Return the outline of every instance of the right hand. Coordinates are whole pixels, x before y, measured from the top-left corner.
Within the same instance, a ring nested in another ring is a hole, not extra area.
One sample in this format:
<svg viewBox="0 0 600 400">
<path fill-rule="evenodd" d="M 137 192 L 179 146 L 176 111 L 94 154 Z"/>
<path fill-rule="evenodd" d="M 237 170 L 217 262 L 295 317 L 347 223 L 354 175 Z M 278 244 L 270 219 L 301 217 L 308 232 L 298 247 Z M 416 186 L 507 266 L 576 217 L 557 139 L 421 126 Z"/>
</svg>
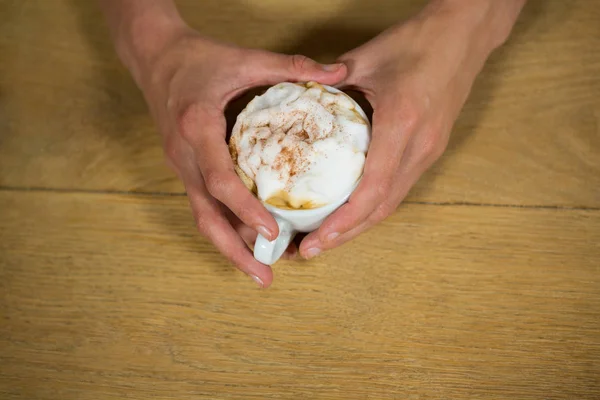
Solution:
<svg viewBox="0 0 600 400">
<path fill-rule="evenodd" d="M 317 81 L 324 84 L 334 85 L 346 78 L 347 68 L 342 64 L 324 66 L 303 56 L 289 56 L 258 50 L 239 48 L 209 40 L 184 27 L 152 60 L 141 67 L 137 79 L 161 132 L 167 160 L 184 184 L 198 229 L 232 262 L 242 271 L 249 275 L 262 287 L 268 287 L 274 278 L 271 269 L 255 260 L 249 249 L 259 233 L 271 240 L 278 236 L 278 225 L 261 203 L 243 184 L 235 173 L 226 142 L 226 125 L 224 110 L 230 100 L 253 87 L 271 85 L 286 81 Z"/>
</svg>

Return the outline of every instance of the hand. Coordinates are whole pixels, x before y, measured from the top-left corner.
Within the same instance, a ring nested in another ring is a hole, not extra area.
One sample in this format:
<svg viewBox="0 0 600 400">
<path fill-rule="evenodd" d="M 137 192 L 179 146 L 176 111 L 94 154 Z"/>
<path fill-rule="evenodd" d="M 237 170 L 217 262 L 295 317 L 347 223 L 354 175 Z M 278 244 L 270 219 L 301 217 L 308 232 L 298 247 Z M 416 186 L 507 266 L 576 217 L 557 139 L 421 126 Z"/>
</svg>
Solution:
<svg viewBox="0 0 600 400">
<path fill-rule="evenodd" d="M 148 66 L 136 68 L 136 76 L 163 137 L 167 160 L 185 186 L 197 227 L 229 260 L 263 287 L 269 286 L 273 278 L 271 269 L 255 260 L 248 248 L 255 242 L 257 232 L 272 240 L 278 236 L 278 227 L 273 217 L 242 183 L 234 171 L 226 141 L 226 125 L 224 110 L 230 100 L 250 88 L 278 83 L 284 81 L 317 81 L 327 84 L 335 84 L 344 79 L 347 71 L 343 64 L 324 66 L 302 56 L 288 56 L 257 50 L 244 49 L 226 45 L 205 39 L 189 29 L 182 29 Z M 294 253 L 296 245 L 288 251 Z"/>
<path fill-rule="evenodd" d="M 505 40 L 510 30 L 501 24 L 491 24 L 487 19 L 497 11 L 498 3 L 513 3 L 513 8 L 520 10 L 523 1 L 492 2 L 480 0 L 476 2 L 433 1 L 418 17 L 385 32 L 370 42 L 346 54 L 339 59 L 350 68 L 349 75 L 341 86 L 353 87 L 363 92 L 374 109 L 372 139 L 366 162 L 362 181 L 347 203 L 325 221 L 321 228 L 307 236 L 300 245 L 300 252 L 304 257 L 309 258 L 347 242 L 393 213 L 419 178 L 442 154 L 447 144 L 452 126 L 468 96 L 474 81 L 491 51 Z M 505 8 L 503 18 L 510 14 Z M 519 13 L 514 11 L 513 23 Z"/>
</svg>

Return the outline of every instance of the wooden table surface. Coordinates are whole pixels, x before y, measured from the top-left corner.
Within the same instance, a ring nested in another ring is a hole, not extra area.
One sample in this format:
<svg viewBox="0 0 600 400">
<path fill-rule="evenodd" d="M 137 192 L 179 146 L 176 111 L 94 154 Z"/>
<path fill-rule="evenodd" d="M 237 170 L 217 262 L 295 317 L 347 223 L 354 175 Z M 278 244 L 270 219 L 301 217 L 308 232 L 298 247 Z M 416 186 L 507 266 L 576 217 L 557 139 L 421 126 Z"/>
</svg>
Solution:
<svg viewBox="0 0 600 400">
<path fill-rule="evenodd" d="M 260 290 L 196 233 L 181 184 L 165 166 L 157 134 L 141 96 L 115 56 L 97 8 L 92 0 L 0 0 L 0 399 L 321 399 L 600 399 L 600 3 L 596 0 L 530 0 L 509 43 L 491 57 L 456 125 L 447 153 L 422 179 L 396 214 L 358 239 L 311 262 L 283 262 L 275 266 L 275 283 L 269 290 Z M 189 22 L 209 35 L 244 45 L 305 54 L 327 62 L 423 6 L 423 1 L 371 0 L 245 0 L 178 1 Z"/>
</svg>

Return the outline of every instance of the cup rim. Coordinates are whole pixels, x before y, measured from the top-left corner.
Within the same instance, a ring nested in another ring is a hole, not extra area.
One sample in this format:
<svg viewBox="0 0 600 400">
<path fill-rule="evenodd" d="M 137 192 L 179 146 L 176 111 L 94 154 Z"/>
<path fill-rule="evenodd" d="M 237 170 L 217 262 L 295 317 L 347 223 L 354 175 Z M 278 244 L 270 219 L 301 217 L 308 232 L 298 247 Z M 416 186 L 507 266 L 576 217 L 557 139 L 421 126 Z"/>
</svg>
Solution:
<svg viewBox="0 0 600 400">
<path fill-rule="evenodd" d="M 352 102 L 354 104 L 355 108 L 365 120 L 369 129 L 371 129 L 371 125 L 368 117 L 366 113 L 363 108 L 359 105 L 357 101 L 352 98 L 352 97 L 342 90 L 335 87 L 323 84 L 319 84 L 323 87 L 332 93 L 336 94 L 338 93 L 342 93 L 346 95 Z"/>
<path fill-rule="evenodd" d="M 276 214 L 279 216 L 286 217 L 309 216 L 311 215 L 331 212 L 339 207 L 347 201 L 361 182 L 362 176 L 345 192 L 346 193 L 337 200 L 319 207 L 310 209 L 282 209 L 262 201 L 261 202 L 267 210 Z"/>
</svg>

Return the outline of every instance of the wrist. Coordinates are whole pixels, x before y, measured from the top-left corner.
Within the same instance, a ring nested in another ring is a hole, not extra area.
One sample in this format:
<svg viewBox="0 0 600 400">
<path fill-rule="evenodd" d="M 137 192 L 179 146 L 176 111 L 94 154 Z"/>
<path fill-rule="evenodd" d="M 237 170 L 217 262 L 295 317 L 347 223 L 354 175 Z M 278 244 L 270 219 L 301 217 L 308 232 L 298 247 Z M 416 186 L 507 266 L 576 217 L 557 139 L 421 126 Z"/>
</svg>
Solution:
<svg viewBox="0 0 600 400">
<path fill-rule="evenodd" d="M 490 53 L 505 42 L 508 38 L 521 10 L 527 0 L 432 0 L 429 6 L 435 14 L 442 15 L 450 21 L 457 33 L 465 35 L 464 37 L 484 52 Z"/>
<path fill-rule="evenodd" d="M 139 85 L 142 76 L 150 71 L 154 62 L 170 43 L 183 35 L 189 29 L 179 14 L 173 0 L 98 0 L 101 9 L 105 15 L 117 54 L 125 66 L 129 69 L 135 80 Z"/>
<path fill-rule="evenodd" d="M 166 15 L 150 14 L 140 15 L 130 20 L 130 22 L 122 27 L 119 35 L 115 41 L 116 51 L 124 65 L 128 68 L 138 85 L 142 82 L 143 76 L 148 75 L 159 57 L 171 43 L 184 35 L 188 28 L 181 18 Z"/>
</svg>

